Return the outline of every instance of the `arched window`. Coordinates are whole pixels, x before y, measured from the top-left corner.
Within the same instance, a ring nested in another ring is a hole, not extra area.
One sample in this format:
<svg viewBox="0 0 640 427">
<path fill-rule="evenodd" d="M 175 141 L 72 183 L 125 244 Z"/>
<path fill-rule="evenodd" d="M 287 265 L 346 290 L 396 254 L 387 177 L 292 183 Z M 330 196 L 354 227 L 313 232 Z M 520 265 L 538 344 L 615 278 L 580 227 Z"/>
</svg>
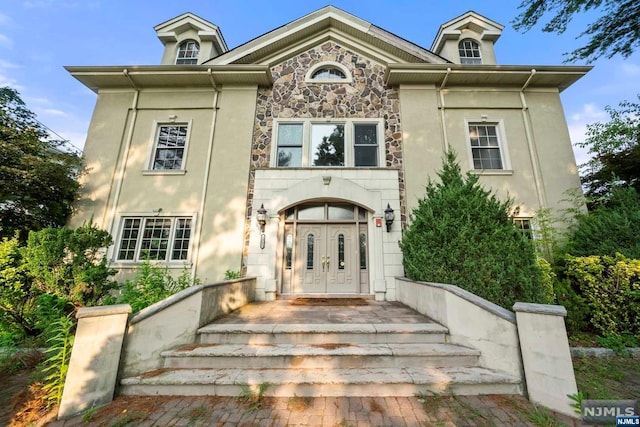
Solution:
<svg viewBox="0 0 640 427">
<path fill-rule="evenodd" d="M 312 84 L 321 83 L 339 83 L 339 84 L 352 82 L 352 77 L 348 68 L 344 65 L 338 62 L 332 61 L 323 61 L 312 66 L 308 69 L 305 75 L 305 81 Z"/>
<path fill-rule="evenodd" d="M 465 39 L 460 42 L 458 46 L 459 50 L 460 62 L 462 64 L 482 64 L 482 60 L 480 51 L 478 43 L 473 40 Z"/>
<path fill-rule="evenodd" d="M 184 64 L 197 64 L 198 60 L 199 52 L 199 45 L 196 41 L 188 40 L 180 44 L 178 51 L 176 62 L 177 65 Z"/>
<path fill-rule="evenodd" d="M 312 78 L 314 80 L 318 79 L 327 80 L 342 80 L 347 79 L 345 75 L 342 71 L 335 68 L 321 68 L 313 73 Z"/>
</svg>

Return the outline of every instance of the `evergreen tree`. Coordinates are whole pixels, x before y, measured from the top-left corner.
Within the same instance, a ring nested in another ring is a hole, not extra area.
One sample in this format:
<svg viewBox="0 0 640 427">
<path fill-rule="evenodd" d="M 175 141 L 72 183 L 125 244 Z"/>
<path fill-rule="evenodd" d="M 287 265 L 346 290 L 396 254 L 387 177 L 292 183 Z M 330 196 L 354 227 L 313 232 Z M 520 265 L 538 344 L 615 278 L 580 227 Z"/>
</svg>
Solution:
<svg viewBox="0 0 640 427">
<path fill-rule="evenodd" d="M 444 158 L 442 170 L 438 173 L 440 184 L 429 180 L 426 190 L 426 197 L 420 200 L 418 206 L 412 213 L 412 221 L 400 242 L 406 276 L 414 280 L 453 284 L 510 310 L 516 301 L 533 302 L 543 302 L 544 298 L 541 283 L 541 273 L 536 263 L 534 246 L 515 226 L 511 219 L 512 201 L 499 201 L 495 195 L 482 188 L 478 181 L 478 176 L 470 174 L 463 176 L 453 151 L 449 151 Z"/>
<path fill-rule="evenodd" d="M 577 223 L 574 233 L 570 236 L 566 251 L 571 255 L 580 257 L 594 255 L 615 257 L 619 253 L 629 258 L 640 259 L 640 195 L 633 187 L 620 187 L 613 189 L 607 202 L 599 205 L 587 214 L 579 215 L 577 219 Z"/>
</svg>

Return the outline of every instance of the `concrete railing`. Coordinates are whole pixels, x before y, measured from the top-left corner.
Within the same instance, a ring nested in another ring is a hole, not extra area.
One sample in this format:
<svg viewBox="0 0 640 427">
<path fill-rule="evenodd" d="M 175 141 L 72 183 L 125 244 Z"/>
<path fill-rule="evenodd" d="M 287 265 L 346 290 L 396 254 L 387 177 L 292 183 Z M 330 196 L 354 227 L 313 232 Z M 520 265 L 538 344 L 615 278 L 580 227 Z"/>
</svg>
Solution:
<svg viewBox="0 0 640 427">
<path fill-rule="evenodd" d="M 396 278 L 397 300 L 448 328 L 450 343 L 473 347 L 481 352 L 480 361 L 481 366 L 502 371 L 523 379 L 523 373 L 515 314 L 454 285 L 410 281 L 404 278 Z"/>
<path fill-rule="evenodd" d="M 456 286 L 436 283 L 417 282 L 404 278 L 396 278 L 397 300 L 425 315 L 448 328 L 450 342 L 475 348 L 481 352 L 480 361 L 481 366 L 506 372 L 520 378 L 526 386 L 529 399 L 566 415 L 576 416 L 567 395 L 577 393 L 575 378 L 564 320 L 567 311 L 562 306 L 522 303 L 516 303 L 513 308 L 516 314 Z"/>
<path fill-rule="evenodd" d="M 198 329 L 214 320 L 255 300 L 256 278 L 246 278 L 191 287 L 132 315 L 126 320 L 131 308 L 127 305 L 97 307 L 80 309 L 78 313 L 78 324 L 66 382 L 58 417 L 65 418 L 78 414 L 93 406 L 103 405 L 112 401 L 118 377 L 135 375 L 162 367 L 162 352 L 180 345 L 195 343 Z"/>
<path fill-rule="evenodd" d="M 193 344 L 196 338 L 197 330 L 217 318 L 241 307 L 246 304 L 255 300 L 255 278 L 237 280 L 204 285 L 193 286 L 162 301 L 137 312 L 130 317 L 125 339 L 121 364 L 121 374 L 126 377 L 140 374 L 144 372 L 162 367 L 163 361 L 161 352 L 182 345 Z"/>
</svg>

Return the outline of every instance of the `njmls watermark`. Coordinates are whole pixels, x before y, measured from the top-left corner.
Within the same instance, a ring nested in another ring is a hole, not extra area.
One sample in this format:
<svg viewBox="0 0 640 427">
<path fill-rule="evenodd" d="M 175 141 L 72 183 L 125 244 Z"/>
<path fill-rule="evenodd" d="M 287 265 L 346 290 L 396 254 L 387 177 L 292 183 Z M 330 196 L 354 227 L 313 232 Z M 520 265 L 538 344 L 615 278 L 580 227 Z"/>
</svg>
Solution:
<svg viewBox="0 0 640 427">
<path fill-rule="evenodd" d="M 616 419 L 620 419 L 624 423 L 615 425 L 635 425 L 640 426 L 640 421 L 638 409 L 638 399 L 634 400 L 583 400 L 581 409 L 582 417 L 582 421 L 586 424 L 597 424 L 611 422 L 616 422 Z M 631 424 L 626 424 L 628 419 Z"/>
</svg>

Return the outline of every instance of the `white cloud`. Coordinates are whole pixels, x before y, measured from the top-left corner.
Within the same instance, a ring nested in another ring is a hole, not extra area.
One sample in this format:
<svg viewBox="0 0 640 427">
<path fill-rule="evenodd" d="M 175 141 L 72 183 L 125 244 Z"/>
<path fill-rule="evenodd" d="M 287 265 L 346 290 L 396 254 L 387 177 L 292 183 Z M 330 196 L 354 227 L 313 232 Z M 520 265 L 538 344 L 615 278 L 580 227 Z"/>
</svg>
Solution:
<svg viewBox="0 0 640 427">
<path fill-rule="evenodd" d="M 7 61 L 0 59 L 0 69 L 13 69 L 20 68 L 21 66 L 17 64 L 11 63 Z"/>
<path fill-rule="evenodd" d="M 56 116 L 60 117 L 61 116 L 67 116 L 67 113 L 63 111 L 56 109 L 43 109 L 45 110 L 41 110 L 41 111 L 43 115 Z"/>
<path fill-rule="evenodd" d="M 576 143 L 584 142 L 587 128 L 587 124 L 604 121 L 608 120 L 608 114 L 602 109 L 597 106 L 593 103 L 587 103 L 582 106 L 582 110 L 568 115 L 568 126 L 571 140 L 574 145 L 574 153 L 578 164 L 581 164 L 587 161 L 589 157 L 587 149 L 581 148 L 575 146 Z"/>
<path fill-rule="evenodd" d="M 2 34 L 0 34 L 0 46 L 4 46 L 10 48 L 13 46 L 13 40 L 6 36 Z"/>
<path fill-rule="evenodd" d="M 0 14 L 0 25 L 6 25 L 10 23 L 11 21 L 12 20 L 8 16 L 1 13 Z"/>
<path fill-rule="evenodd" d="M 16 80 L 10 77 L 5 75 L 1 72 L 0 73 L 0 87 L 10 87 L 19 91 L 23 91 L 24 90 L 24 86 L 19 85 Z"/>
</svg>

